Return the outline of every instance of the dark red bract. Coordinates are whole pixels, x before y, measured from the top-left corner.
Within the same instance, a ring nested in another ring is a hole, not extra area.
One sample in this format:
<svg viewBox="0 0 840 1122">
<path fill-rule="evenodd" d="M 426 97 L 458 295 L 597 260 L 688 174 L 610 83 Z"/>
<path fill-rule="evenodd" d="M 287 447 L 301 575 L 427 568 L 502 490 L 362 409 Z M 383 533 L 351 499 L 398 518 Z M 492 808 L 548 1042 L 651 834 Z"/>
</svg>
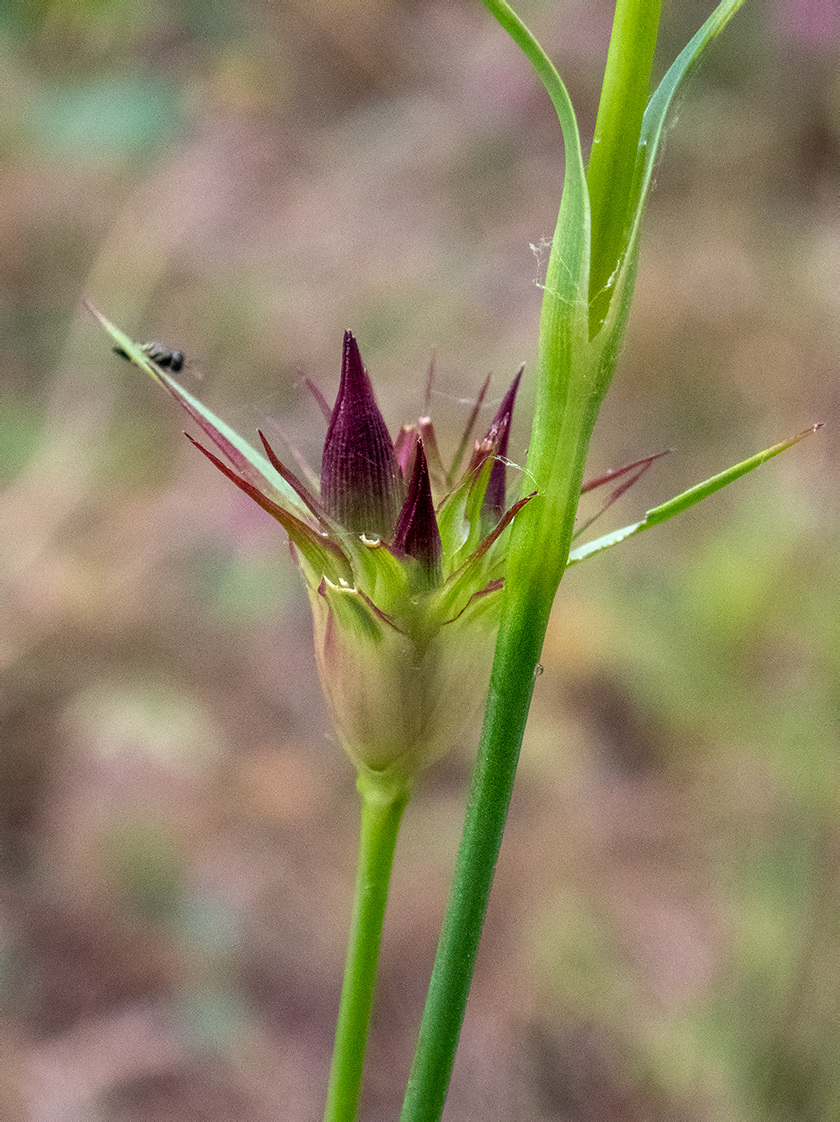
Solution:
<svg viewBox="0 0 840 1122">
<path fill-rule="evenodd" d="M 441 581 L 442 544 L 436 519 L 427 464 L 422 441 L 417 438 L 413 467 L 407 496 L 398 520 L 393 544 L 396 549 L 415 559 L 419 564 L 424 580 L 428 587 L 436 587 Z"/>
</svg>

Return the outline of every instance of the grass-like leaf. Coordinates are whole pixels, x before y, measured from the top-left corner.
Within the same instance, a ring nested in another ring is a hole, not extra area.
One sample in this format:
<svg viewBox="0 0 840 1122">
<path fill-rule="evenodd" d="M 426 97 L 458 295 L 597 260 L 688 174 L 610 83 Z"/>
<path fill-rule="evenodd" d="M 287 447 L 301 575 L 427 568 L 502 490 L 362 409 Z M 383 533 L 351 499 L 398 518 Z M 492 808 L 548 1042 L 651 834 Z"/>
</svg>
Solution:
<svg viewBox="0 0 840 1122">
<path fill-rule="evenodd" d="M 639 143 L 636 177 L 632 207 L 633 219 L 617 288 L 627 279 L 632 280 L 643 212 L 665 128 L 666 121 L 679 88 L 707 49 L 743 5 L 744 0 L 722 0 L 671 65 L 651 97 L 644 114 Z"/>
<path fill-rule="evenodd" d="M 576 564 L 608 549 L 631 537 L 667 520 L 691 507 L 769 460 L 820 429 L 823 425 L 819 423 L 789 439 L 763 451 L 698 484 L 677 496 L 649 510 L 641 521 L 631 524 L 576 548 L 570 552 L 567 567 Z"/>
<path fill-rule="evenodd" d="M 123 352 L 156 382 L 173 396 L 236 469 L 262 493 L 300 518 L 306 519 L 308 514 L 294 490 L 275 470 L 266 457 L 177 382 L 171 375 L 151 360 L 142 348 L 89 303 L 85 302 L 88 309 Z"/>
</svg>

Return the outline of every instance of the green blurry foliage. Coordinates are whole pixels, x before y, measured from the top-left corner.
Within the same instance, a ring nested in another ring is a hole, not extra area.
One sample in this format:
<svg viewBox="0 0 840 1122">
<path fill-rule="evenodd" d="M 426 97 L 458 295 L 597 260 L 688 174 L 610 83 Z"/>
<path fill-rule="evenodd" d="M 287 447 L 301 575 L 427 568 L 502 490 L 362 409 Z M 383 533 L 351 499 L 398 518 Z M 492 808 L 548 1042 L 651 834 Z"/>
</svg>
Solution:
<svg viewBox="0 0 840 1122">
<path fill-rule="evenodd" d="M 712 915 L 716 964 L 705 984 L 650 1011 L 649 978 L 628 946 L 608 890 L 570 903 L 562 893 L 543 904 L 542 934 L 531 957 L 550 992 L 575 992 L 575 977 L 596 979 L 596 992 L 616 997 L 613 1003 L 590 997 L 589 1006 L 630 1046 L 631 1070 L 649 1075 L 672 1100 L 687 1102 L 696 1094 L 739 1120 L 831 1118 L 840 1099 L 840 1070 L 833 1026 L 840 1012 L 836 989 L 826 982 L 838 969 L 840 918 L 836 897 L 838 755 L 837 653 L 840 612 L 826 592 L 836 582 L 836 528 L 818 529 L 820 548 L 814 550 L 814 511 L 807 499 L 797 511 L 774 495 L 756 494 L 755 482 L 679 522 L 672 542 L 625 547 L 619 563 L 590 563 L 585 596 L 599 607 L 591 622 L 594 634 L 564 666 L 568 637 L 560 617 L 545 660 L 547 673 L 571 680 L 565 689 L 574 702 L 576 675 L 597 692 L 590 702 L 603 712 L 611 690 L 628 698 L 623 725 L 607 732 L 621 754 L 633 734 L 628 718 L 644 733 L 645 754 L 629 769 L 602 776 L 612 800 L 633 807 L 632 787 L 638 787 L 640 831 L 662 814 L 662 838 L 672 837 L 666 811 L 643 809 L 647 792 L 665 782 L 684 826 L 663 849 L 634 851 L 634 833 L 625 840 L 627 877 L 644 876 L 649 862 L 663 886 L 677 878 L 679 905 L 702 909 L 687 927 L 701 943 L 710 937 L 698 915 Z M 594 719 L 568 762 L 567 777 L 585 806 L 590 767 L 603 769 L 607 756 Z M 587 861 L 580 870 L 574 832 L 569 838 L 573 875 L 586 877 Z M 573 598 L 577 586 L 572 572 L 565 588 Z M 599 874 L 609 876 L 610 862 L 600 858 Z M 616 828 L 603 820 L 608 838 Z"/>
<path fill-rule="evenodd" d="M 177 91 L 141 75 L 133 80 L 125 76 L 117 78 L 109 76 L 101 79 L 55 87 L 47 91 L 31 109 L 28 140 L 32 146 L 61 160 L 77 159 L 83 151 L 86 161 L 106 160 L 113 161 L 134 155 L 149 159 L 168 142 L 177 119 Z"/>
<path fill-rule="evenodd" d="M 176 832 L 164 822 L 128 813 L 120 816 L 101 840 L 106 871 L 113 878 L 118 894 L 124 898 L 128 907 L 138 915 L 153 922 L 171 922 L 177 910 L 183 890 L 185 859 Z"/>
<path fill-rule="evenodd" d="M 4 401 L 0 410 L 0 481 L 7 481 L 16 475 L 28 460 L 37 446 L 41 427 L 41 417 L 29 401 L 21 399 Z"/>
<path fill-rule="evenodd" d="M 830 685 L 836 664 L 838 614 L 824 596 L 832 568 L 830 548 L 816 555 L 807 549 L 808 525 L 791 516 L 780 523 L 775 498 L 753 495 L 739 499 L 723 527 L 710 525 L 715 509 L 700 516 L 706 533 L 690 534 L 691 548 L 678 557 L 670 555 L 668 567 L 654 567 L 650 554 L 624 574 L 620 585 L 607 592 L 617 613 L 613 634 L 621 649 L 621 662 L 643 707 L 666 717 L 677 732 L 672 750 L 677 762 L 690 763 L 682 746 L 699 736 L 705 740 L 719 738 L 725 753 L 735 741 L 760 756 L 761 764 L 785 793 L 810 811 L 837 810 L 838 766 L 834 749 L 838 705 Z"/>
<path fill-rule="evenodd" d="M 272 611 L 279 618 L 295 600 L 295 586 L 289 572 L 290 560 L 282 550 L 277 554 L 260 551 L 234 554 L 229 550 L 208 545 L 196 549 L 190 558 L 188 580 L 200 599 L 202 610 L 229 630 L 246 633 L 251 628 L 265 620 L 266 604 L 272 604 Z"/>
</svg>

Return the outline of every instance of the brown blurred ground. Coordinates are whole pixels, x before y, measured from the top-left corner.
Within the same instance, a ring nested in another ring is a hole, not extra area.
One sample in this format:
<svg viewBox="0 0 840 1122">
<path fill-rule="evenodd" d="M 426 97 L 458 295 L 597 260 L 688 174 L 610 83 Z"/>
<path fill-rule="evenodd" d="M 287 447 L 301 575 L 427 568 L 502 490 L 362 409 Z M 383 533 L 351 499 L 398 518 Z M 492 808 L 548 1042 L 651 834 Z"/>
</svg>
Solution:
<svg viewBox="0 0 840 1122">
<path fill-rule="evenodd" d="M 0 19 L 6 98 L 2 119 L 0 470 L 0 720 L 0 1117 L 38 1122 L 317 1119 L 322 1108 L 353 877 L 356 812 L 351 770 L 331 742 L 310 650 L 308 609 L 280 531 L 187 447 L 175 408 L 111 352 L 79 305 L 85 295 L 138 338 L 159 338 L 188 351 L 187 385 L 244 432 L 273 419 L 291 444 L 317 464 L 324 426 L 303 378 L 334 393 L 342 328 L 355 330 L 392 431 L 422 410 L 426 367 L 435 353 L 438 376 L 431 404 L 443 445 L 453 447 L 480 382 L 493 370 L 495 401 L 520 361 L 533 361 L 542 257 L 555 220 L 563 158 L 550 106 L 512 47 L 473 1 L 384 0 L 139 6 L 71 1 L 18 5 Z M 792 1120 L 840 1118 L 838 837 L 837 374 L 840 367 L 840 15 L 835 0 L 779 0 L 742 11 L 684 97 L 650 204 L 630 338 L 592 449 L 592 474 L 667 446 L 676 448 L 623 502 L 611 525 L 818 419 L 828 428 L 702 509 L 570 574 L 557 600 L 446 1120 Z M 474 742 L 429 775 L 407 815 L 396 866 L 362 1116 L 371 1122 L 397 1117 L 458 837 Z M 610 25 L 608 3 L 522 4 L 562 69 L 589 135 Z M 665 14 L 663 67 L 709 10 L 693 1 Z M 533 385 L 525 385 L 510 452 L 522 460 Z"/>
</svg>

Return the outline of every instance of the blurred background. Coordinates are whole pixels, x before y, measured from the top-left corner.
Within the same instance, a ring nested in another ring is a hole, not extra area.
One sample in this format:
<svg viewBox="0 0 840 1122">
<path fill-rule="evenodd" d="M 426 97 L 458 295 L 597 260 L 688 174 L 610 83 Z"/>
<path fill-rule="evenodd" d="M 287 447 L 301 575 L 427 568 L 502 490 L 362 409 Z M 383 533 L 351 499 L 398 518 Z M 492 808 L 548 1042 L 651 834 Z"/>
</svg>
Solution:
<svg viewBox="0 0 840 1122">
<path fill-rule="evenodd" d="M 86 296 L 137 339 L 159 339 L 188 353 L 183 384 L 246 435 L 262 425 L 318 465 L 325 424 L 303 381 L 309 377 L 333 400 L 344 327 L 354 329 L 392 432 L 423 410 L 427 365 L 437 361 L 431 404 L 442 448 L 453 450 L 483 378 L 495 374 L 483 415 L 488 421 L 520 361 L 528 363 L 509 453 L 524 460 L 542 273 L 563 177 L 559 127 L 526 64 L 475 0 L 153 0 L 15 0 L 0 13 L 2 189 L 0 261 L 0 1118 L 53 1122 L 317 1119 L 322 1112 L 354 875 L 357 811 L 352 771 L 332 741 L 312 659 L 308 605 L 281 530 L 186 444 L 178 407 L 112 351 L 80 302 Z M 636 302 L 624 354 L 593 443 L 590 474 L 673 447 L 598 526 L 602 533 L 745 456 L 822 420 L 824 431 L 681 519 L 570 572 L 557 599 L 446 1116 L 447 1122 L 816 1120 L 840 1117 L 840 884 L 837 374 L 840 367 L 840 9 L 836 0 L 777 0 L 744 8 L 683 96 L 647 212 Z M 397 1117 L 459 834 L 476 734 L 428 775 L 408 811 L 397 856 L 362 1113 L 371 1122 Z M 520 6 L 565 75 L 587 139 L 591 134 L 612 15 L 607 0 L 522 0 Z M 665 4 L 658 74 L 701 23 L 710 3 Z"/>
</svg>

